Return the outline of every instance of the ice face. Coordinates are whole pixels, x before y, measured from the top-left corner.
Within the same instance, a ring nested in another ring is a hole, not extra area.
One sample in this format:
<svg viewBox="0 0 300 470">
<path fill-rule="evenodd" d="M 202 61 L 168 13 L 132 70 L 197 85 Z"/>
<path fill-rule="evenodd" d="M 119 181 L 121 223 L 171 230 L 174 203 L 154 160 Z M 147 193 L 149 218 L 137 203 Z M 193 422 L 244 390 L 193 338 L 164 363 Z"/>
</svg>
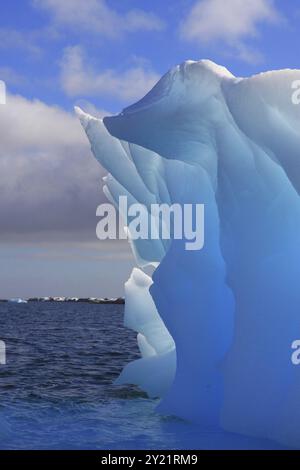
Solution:
<svg viewBox="0 0 300 470">
<path fill-rule="evenodd" d="M 209 61 L 188 62 L 171 69 L 140 102 L 124 110 L 120 115 L 98 120 L 79 111 L 81 121 L 91 142 L 94 155 L 109 172 L 104 191 L 115 204 L 120 195 L 127 195 L 132 202 L 141 202 L 148 207 L 154 202 L 205 204 L 205 245 L 202 251 L 190 252 L 185 250 L 185 240 L 139 240 L 131 243 L 140 269 L 150 264 L 157 266 L 151 281 L 141 270 L 135 272 L 127 285 L 126 323 L 139 333 L 138 339 L 143 359 L 126 367 L 119 380 L 138 384 L 152 396 L 161 396 L 160 411 L 201 423 L 204 427 L 215 429 L 220 426 L 229 431 L 276 440 L 289 446 L 300 447 L 300 370 L 291 362 L 291 343 L 300 336 L 300 290 L 298 286 L 300 275 L 300 106 L 292 103 L 293 83 L 300 79 L 300 70 L 286 70 L 266 73 L 244 79 L 236 78 L 224 68 Z"/>
<path fill-rule="evenodd" d="M 170 387 L 174 378 L 176 367 L 176 358 L 175 345 L 173 340 L 162 321 L 157 311 L 149 290 L 153 280 L 139 269 L 134 269 L 131 277 L 125 285 L 126 304 L 125 305 L 125 318 L 124 325 L 133 330 L 138 332 L 138 343 L 142 358 L 127 365 L 120 376 L 116 383 L 121 384 L 132 383 L 137 385 L 147 392 L 150 397 L 161 397 L 165 395 Z"/>
</svg>

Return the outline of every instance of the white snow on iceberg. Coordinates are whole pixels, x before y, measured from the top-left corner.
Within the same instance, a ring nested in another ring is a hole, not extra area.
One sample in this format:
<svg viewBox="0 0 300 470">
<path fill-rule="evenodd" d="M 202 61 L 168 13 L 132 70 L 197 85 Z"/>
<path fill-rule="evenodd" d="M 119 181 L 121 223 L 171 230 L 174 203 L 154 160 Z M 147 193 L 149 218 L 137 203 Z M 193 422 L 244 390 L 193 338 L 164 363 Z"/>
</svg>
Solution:
<svg viewBox="0 0 300 470">
<path fill-rule="evenodd" d="M 150 208 L 151 203 L 205 203 L 205 246 L 203 251 L 185 251 L 185 240 L 140 240 L 131 242 L 140 269 L 151 264 L 157 267 L 151 280 L 141 271 L 136 270 L 127 284 L 126 324 L 136 330 L 143 359 L 127 366 L 118 380 L 138 384 L 151 395 L 161 397 L 160 411 L 198 422 L 210 429 L 221 427 L 233 432 L 276 440 L 289 446 L 300 447 L 300 370 L 291 363 L 291 344 L 300 334 L 300 197 L 300 107 L 292 103 L 292 84 L 300 78 L 300 70 L 286 70 L 265 73 L 244 79 L 235 77 L 227 70 L 209 61 L 188 61 L 170 70 L 144 98 L 118 115 L 100 120 L 77 110 L 91 144 L 94 155 L 109 173 L 106 179 L 105 193 L 115 204 L 120 195 L 128 195 L 130 202 L 139 202 Z"/>
</svg>

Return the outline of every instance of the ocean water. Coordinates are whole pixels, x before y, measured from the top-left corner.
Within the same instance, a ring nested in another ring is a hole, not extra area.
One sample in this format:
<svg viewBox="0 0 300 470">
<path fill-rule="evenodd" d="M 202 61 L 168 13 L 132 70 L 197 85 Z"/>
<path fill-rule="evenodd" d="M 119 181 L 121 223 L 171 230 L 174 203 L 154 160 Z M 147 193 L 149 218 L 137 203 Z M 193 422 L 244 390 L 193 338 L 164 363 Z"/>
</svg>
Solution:
<svg viewBox="0 0 300 470">
<path fill-rule="evenodd" d="M 0 339 L 5 341 L 7 349 L 7 365 L 0 365 L 0 449 L 202 449 L 277 449 L 276 444 L 225 433 L 221 431 L 210 432 L 172 417 L 159 416 L 155 411 L 157 400 L 151 400 L 133 386 L 120 387 L 112 384 L 126 363 L 139 357 L 135 334 L 122 326 L 124 306 L 120 305 L 103 305 L 46 303 L 14 304 L 0 304 Z"/>
</svg>

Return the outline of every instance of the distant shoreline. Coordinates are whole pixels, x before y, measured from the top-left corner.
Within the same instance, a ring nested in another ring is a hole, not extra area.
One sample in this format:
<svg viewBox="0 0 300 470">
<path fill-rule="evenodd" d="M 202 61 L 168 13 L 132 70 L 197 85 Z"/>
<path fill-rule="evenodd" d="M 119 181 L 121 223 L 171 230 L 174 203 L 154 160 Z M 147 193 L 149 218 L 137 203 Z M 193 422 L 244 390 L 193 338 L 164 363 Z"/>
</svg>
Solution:
<svg viewBox="0 0 300 470">
<path fill-rule="evenodd" d="M 92 298 L 58 297 L 32 297 L 34 298 L 23 299 L 19 298 L 13 299 L 0 299 L 0 303 L 15 303 L 19 304 L 24 303 L 34 303 L 32 302 L 41 303 L 79 303 L 100 304 L 116 304 L 118 305 L 125 304 L 125 299 L 120 297 L 121 298 L 111 298 L 113 299 L 105 298 Z"/>
</svg>

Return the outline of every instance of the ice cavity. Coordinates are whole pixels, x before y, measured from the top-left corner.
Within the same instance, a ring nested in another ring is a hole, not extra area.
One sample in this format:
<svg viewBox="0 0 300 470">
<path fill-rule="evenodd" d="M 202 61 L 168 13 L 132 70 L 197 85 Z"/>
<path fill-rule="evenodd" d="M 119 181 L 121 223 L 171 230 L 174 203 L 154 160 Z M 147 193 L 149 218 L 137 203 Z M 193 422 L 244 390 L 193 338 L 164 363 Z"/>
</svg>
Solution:
<svg viewBox="0 0 300 470">
<path fill-rule="evenodd" d="M 122 194 L 149 207 L 150 202 L 205 203 L 205 248 L 198 252 L 185 251 L 185 241 L 139 241 L 132 243 L 138 264 L 142 268 L 150 264 L 157 266 L 151 282 L 141 271 L 136 271 L 127 286 L 131 307 L 127 307 L 126 317 L 131 319 L 129 325 L 139 332 L 139 343 L 144 360 L 126 367 L 120 380 L 139 384 L 152 395 L 161 395 L 160 411 L 202 423 L 209 428 L 221 427 L 229 431 L 276 440 L 287 445 L 300 447 L 300 370 L 291 363 L 291 344 L 300 334 L 300 290 L 298 285 L 300 274 L 300 107 L 292 103 L 292 83 L 300 78 L 300 70 L 286 70 L 266 73 L 244 79 L 236 78 L 225 69 L 209 61 L 188 62 L 171 69 L 140 102 L 126 109 L 119 115 L 99 120 L 80 112 L 81 121 L 91 142 L 94 155 L 110 173 L 106 180 L 105 192 L 114 203 Z M 148 318 L 143 329 L 137 318 Z M 157 341 L 166 346 L 157 349 Z M 153 345 L 153 330 L 157 340 Z"/>
</svg>

